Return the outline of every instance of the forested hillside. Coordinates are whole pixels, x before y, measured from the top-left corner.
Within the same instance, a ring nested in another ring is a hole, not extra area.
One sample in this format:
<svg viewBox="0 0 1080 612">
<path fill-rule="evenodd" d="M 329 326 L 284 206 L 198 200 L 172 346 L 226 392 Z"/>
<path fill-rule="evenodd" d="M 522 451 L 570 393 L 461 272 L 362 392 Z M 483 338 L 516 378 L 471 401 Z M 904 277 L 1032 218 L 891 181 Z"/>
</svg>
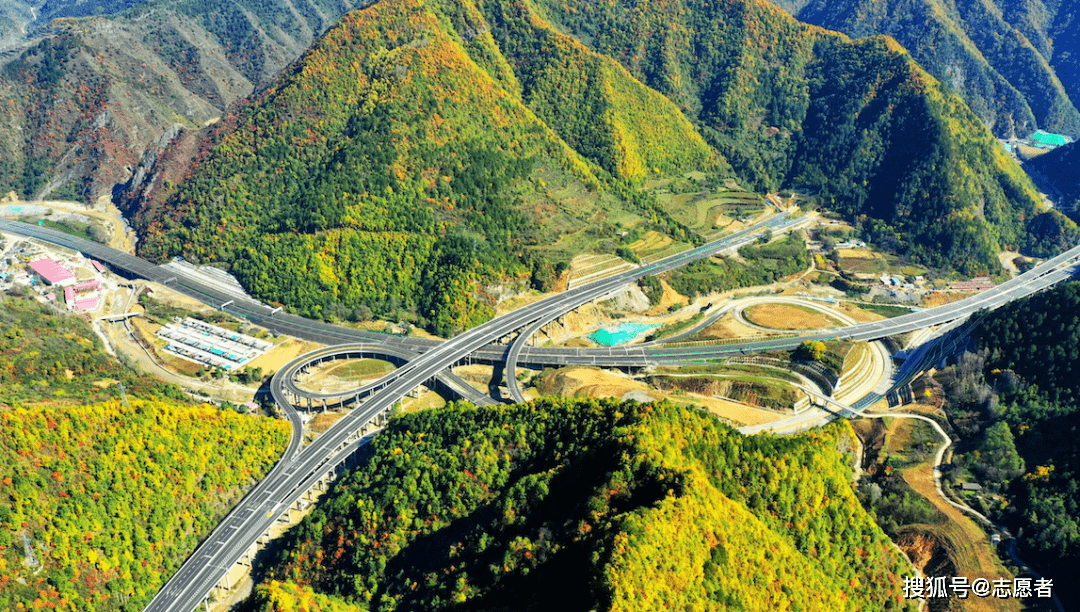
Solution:
<svg viewBox="0 0 1080 612">
<path fill-rule="evenodd" d="M 1058 208 L 1076 219 L 1080 219 L 1080 143 L 1072 143 L 1037 157 L 1025 163 L 1025 167 L 1039 175 L 1045 182 L 1045 186 L 1056 193 Z"/>
<path fill-rule="evenodd" d="M 178 389 L 129 370 L 103 352 L 102 344 L 83 317 L 55 313 L 26 297 L 0 297 L 0 610 L 52 609 L 73 612 L 139 610 L 231 506 L 277 460 L 288 441 L 289 425 L 282 421 L 248 416 L 207 406 L 192 406 Z M 124 382 L 129 405 L 125 405 L 117 382 Z"/>
<path fill-rule="evenodd" d="M 186 181 L 141 211 L 141 254 L 156 258 L 179 253 L 192 260 L 227 262 L 253 295 L 288 304 L 309 315 L 322 316 L 343 304 L 365 304 L 384 317 L 402 308 L 418 312 L 430 329 L 451 334 L 490 317 L 491 306 L 480 293 L 483 285 L 511 278 L 550 277 L 553 265 L 527 247 L 552 244 L 609 216 L 653 224 L 685 240 L 694 238 L 633 187 L 647 178 L 701 171 L 713 176 L 730 171 L 670 101 L 640 84 L 618 65 L 517 11 L 486 16 L 470 3 L 388 0 L 347 16 L 273 87 L 240 113 Z"/>
<path fill-rule="evenodd" d="M 771 5 L 751 0 L 696 1 L 644 4 L 539 2 L 545 16 L 588 42 L 592 48 L 615 57 L 643 81 L 678 102 L 699 127 L 703 135 L 726 156 L 738 174 L 760 189 L 792 188 L 815 192 L 824 206 L 864 220 L 863 227 L 874 241 L 929 265 L 955 268 L 966 273 L 997 269 L 995 250 L 1002 244 L 1023 244 L 1024 220 L 1032 218 L 1036 205 L 1031 184 L 962 101 L 946 91 L 894 44 L 881 37 L 852 41 L 797 23 Z"/>
<path fill-rule="evenodd" d="M 89 406 L 18 409 L 0 412 L 0 606 L 5 610 L 51 609 L 68 612 L 140 610 L 242 494 L 265 474 L 287 444 L 289 425 L 283 421 L 255 418 L 207 406 L 197 407 L 172 402 L 132 400 L 129 408 L 116 401 Z M 28 551 L 37 563 L 28 564 Z"/>
<path fill-rule="evenodd" d="M 847 459 L 836 450 L 852 436 L 842 424 L 797 438 L 744 437 L 702 413 L 672 406 L 589 400 L 540 400 L 531 404 L 490 408 L 452 407 L 397 417 L 372 443 L 369 458 L 337 484 L 327 499 L 290 534 L 270 572 L 273 581 L 258 587 L 245 609 L 262 612 L 373 610 L 660 610 L 664 609 L 813 610 L 906 610 L 899 588 L 909 567 L 853 496 Z"/>
<path fill-rule="evenodd" d="M 647 224 L 683 240 L 700 240 L 666 215 L 640 187 L 648 179 L 701 171 L 710 181 L 734 173 L 759 189 L 795 188 L 816 193 L 823 204 L 859 221 L 875 242 L 929 264 L 971 273 L 996 271 L 998 248 L 1024 245 L 1037 206 L 1032 185 L 967 108 L 895 46 L 882 38 L 856 42 L 802 25 L 770 5 L 750 0 L 629 7 L 604 3 L 541 4 L 540 12 L 516 0 L 383 1 L 347 16 L 272 87 L 227 121 L 187 178 L 144 199 L 137 215 L 143 255 L 158 259 L 180 254 L 192 260 L 226 262 L 253 294 L 319 316 L 364 303 L 382 317 L 412 310 L 432 330 L 450 334 L 489 316 L 484 287 L 510 279 L 551 278 L 551 245 L 609 219 L 623 219 L 612 231 Z M 559 33 L 545 16 L 589 45 Z"/>
<path fill-rule="evenodd" d="M 0 296 L 0 407 L 27 406 L 38 404 L 77 404 L 121 398 L 117 382 L 122 382 L 131 396 L 143 398 L 180 399 L 184 397 L 180 390 L 150 377 L 133 373 L 104 352 L 101 341 L 85 319 L 51 312 L 49 308 L 28 298 Z"/>
<path fill-rule="evenodd" d="M 14 57 L 0 59 L 0 150 L 4 150 L 4 163 L 0 165 L 0 194 L 13 190 L 26 197 L 39 195 L 86 200 L 111 194 L 114 184 L 127 181 L 147 146 L 175 124 L 196 130 L 221 115 L 229 104 L 267 82 L 308 47 L 314 38 L 355 5 L 349 0 L 314 0 L 271 2 L 252 0 L 222 3 L 205 0 L 151 0 L 144 2 L 118 0 L 78 2 L 68 1 L 48 2 L 38 8 L 38 20 L 28 26 L 29 33 L 43 32 L 27 50 L 16 50 Z M 29 5 L 12 5 L 12 28 L 22 28 L 28 19 Z M 19 38 L 13 32 L 1 39 L 11 44 Z"/>
<path fill-rule="evenodd" d="M 972 472 L 985 488 L 1005 495 L 1005 503 L 991 505 L 986 509 L 1006 522 L 1015 534 L 1022 529 L 1021 550 L 1060 579 L 1054 583 L 1075 584 L 1080 572 L 1080 493 L 1076 484 L 1080 474 L 1080 454 L 1076 444 L 1080 429 L 1080 283 L 1071 282 L 1001 308 L 987 315 L 978 329 L 980 354 L 970 354 L 961 361 L 955 398 L 959 403 L 953 418 L 969 442 L 959 462 Z M 1076 598 L 1080 592 L 1071 588 L 1071 597 Z"/>
<path fill-rule="evenodd" d="M 920 65 L 965 99 L 972 109 L 999 137 L 1028 136 L 1038 128 L 1080 136 L 1080 83 L 1077 78 L 1077 34 L 1080 3 L 1074 0 L 1043 3 L 1029 0 L 995 0 L 984 2 L 955 2 L 947 0 L 791 0 L 778 3 L 802 21 L 858 37 L 882 34 L 892 36 L 907 48 Z"/>
</svg>

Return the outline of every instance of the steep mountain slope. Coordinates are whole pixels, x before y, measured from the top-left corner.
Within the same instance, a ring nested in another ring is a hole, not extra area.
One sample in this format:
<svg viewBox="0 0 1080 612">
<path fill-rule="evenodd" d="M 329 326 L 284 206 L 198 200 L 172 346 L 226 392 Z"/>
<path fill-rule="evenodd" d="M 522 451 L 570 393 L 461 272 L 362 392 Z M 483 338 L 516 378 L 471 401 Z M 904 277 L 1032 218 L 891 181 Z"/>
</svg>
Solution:
<svg viewBox="0 0 1080 612">
<path fill-rule="evenodd" d="M 876 241 L 904 252 L 925 263 L 971 272 L 996 268 L 991 254 L 998 244 L 1020 244 L 1025 222 L 1036 210 L 1032 186 L 960 99 L 949 93 L 893 43 L 881 37 L 854 41 L 797 23 L 771 5 L 747 0 L 704 2 L 693 0 L 645 4 L 540 2 L 541 14 L 588 42 L 592 48 L 615 57 L 648 84 L 677 101 L 697 123 L 706 139 L 728 157 L 736 171 L 762 188 L 789 187 L 817 192 L 823 204 L 852 216 L 868 215 L 866 229 Z"/>
<path fill-rule="evenodd" d="M 1056 192 L 1058 207 L 1075 219 L 1080 219 L 1080 143 L 1072 143 L 1035 158 L 1025 163 L 1025 168 L 1038 174 L 1045 183 L 1044 186 Z"/>
<path fill-rule="evenodd" d="M 196 407 L 173 402 L 132 400 L 129 408 L 116 401 L 90 406 L 20 409 L 0 413 L 0 583 L 0 605 L 7 610 L 55 609 L 94 612 L 141 609 L 243 493 L 268 471 L 287 443 L 289 426 L 283 421 L 255 418 L 207 406 Z M 38 565 L 25 566 L 24 534 L 33 550 Z"/>
<path fill-rule="evenodd" d="M 909 49 L 920 65 L 963 97 L 979 117 L 1000 137 L 1027 136 L 1037 128 L 1080 136 L 1080 88 L 1077 83 L 1075 22 L 1080 6 L 1075 0 L 1042 3 L 1038 0 L 990 0 L 982 2 L 959 2 L 952 0 L 803 0 L 779 3 L 802 21 L 858 37 L 887 33 Z"/>
<path fill-rule="evenodd" d="M 327 500 L 293 531 L 270 571 L 274 579 L 310 586 L 312 590 L 278 582 L 258 588 L 247 610 L 291 612 L 308 600 L 325 610 L 628 610 L 698 609 L 763 610 L 907 610 L 898 592 L 906 564 L 855 499 L 846 462 L 836 448 L 852 439 L 842 425 L 794 439 L 742 436 L 704 414 L 671 406 L 588 400 L 541 400 L 531 404 L 483 409 L 454 407 L 399 416 L 373 441 L 369 459 L 341 480 Z"/>
<path fill-rule="evenodd" d="M 1080 607 L 1080 524 L 1076 521 L 1080 513 L 1080 453 L 1075 442 L 1080 431 L 1080 282 L 1068 282 L 986 314 L 976 332 L 979 351 L 959 359 L 958 372 L 950 386 L 950 421 L 960 429 L 963 442 L 954 461 L 962 471 L 954 480 L 978 480 L 987 491 L 1003 501 L 982 506 L 987 513 L 1018 535 L 1021 556 L 1052 577 L 1066 610 Z"/>
<path fill-rule="evenodd" d="M 12 1 L 0 3 L 0 52 L 7 51 L 20 43 L 25 37 L 27 28 L 33 20 L 29 2 Z"/>
<path fill-rule="evenodd" d="M 117 399 L 120 395 L 115 383 L 123 383 L 130 394 L 145 399 L 165 399 L 180 400 L 185 397 L 181 390 L 145 375 L 136 375 L 105 353 L 101 341 L 86 320 L 73 316 L 62 316 L 29 298 L 0 295 L 0 409 L 40 405 L 79 404 Z"/>
<path fill-rule="evenodd" d="M 250 0 L 220 4 L 199 0 L 144 2 L 47 2 L 29 30 L 40 34 L 30 48 L 4 60 L 0 73 L 0 146 L 5 152 L 0 172 L 0 193 L 14 190 L 28 197 L 47 194 L 89 200 L 112 192 L 114 184 L 126 182 L 147 145 L 175 124 L 196 129 L 220 116 L 229 104 L 264 84 L 309 46 L 313 39 L 354 5 L 350 1 L 320 0 L 268 3 Z M 138 5 L 120 14 L 80 19 L 71 18 L 125 9 L 133 4 Z"/>
<path fill-rule="evenodd" d="M 817 192 L 825 205 L 861 219 L 876 239 L 927 263 L 973 272 L 994 270 L 1000 245 L 1021 245 L 1037 206 L 1032 185 L 967 108 L 886 39 L 855 41 L 802 25 L 769 5 L 748 0 L 631 7 L 605 4 L 540 5 L 508 0 L 383 1 L 347 16 L 271 88 L 229 120 L 179 187 L 160 186 L 137 213 L 144 255 L 227 262 L 254 295 L 322 315 L 364 303 L 382 315 L 415 308 L 431 328 L 447 334 L 486 317 L 481 286 L 510 277 L 550 275 L 549 247 L 603 219 L 622 219 L 611 231 L 649 222 L 682 239 L 695 239 L 636 188 L 645 180 L 700 170 L 713 182 L 733 170 L 760 189 L 791 187 Z M 589 45 L 555 31 L 543 14 Z"/>
<path fill-rule="evenodd" d="M 130 371 L 105 353 L 100 341 L 84 318 L 55 313 L 27 297 L 0 297 L 0 610 L 50 609 L 85 612 L 141 609 L 240 495 L 268 470 L 287 444 L 290 426 L 284 422 L 191 404 L 179 389 Z M 118 383 L 124 384 L 130 405 L 121 404 Z M 27 563 L 28 546 L 35 563 Z"/>
<path fill-rule="evenodd" d="M 402 307 L 418 310 L 432 328 L 446 334 L 480 322 L 491 311 L 475 292 L 481 283 L 550 269 L 554 263 L 524 249 L 533 244 L 550 246 L 607 218 L 656 223 L 685 238 L 687 232 L 630 187 L 647 178 L 702 171 L 714 176 L 727 173 L 726 165 L 670 101 L 636 81 L 618 64 L 529 18 L 529 12 L 505 13 L 495 25 L 470 2 L 422 3 L 412 0 L 389 0 L 345 17 L 273 87 L 226 125 L 218 142 L 178 190 L 163 193 L 140 213 L 141 253 L 153 257 L 182 253 L 191 259 L 231 262 L 237 275 L 256 296 L 284 302 L 314 315 L 338 305 L 364 303 L 383 315 Z"/>
</svg>

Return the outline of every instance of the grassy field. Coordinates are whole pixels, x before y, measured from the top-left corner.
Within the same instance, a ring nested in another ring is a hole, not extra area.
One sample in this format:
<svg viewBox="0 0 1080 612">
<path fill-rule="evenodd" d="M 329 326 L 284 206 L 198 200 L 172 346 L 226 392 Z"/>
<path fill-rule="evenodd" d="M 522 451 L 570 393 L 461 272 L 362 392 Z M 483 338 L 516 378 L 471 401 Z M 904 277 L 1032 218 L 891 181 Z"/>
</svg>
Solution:
<svg viewBox="0 0 1080 612">
<path fill-rule="evenodd" d="M 928 273 L 928 269 L 905 261 L 896 256 L 866 249 L 838 249 L 839 260 L 838 265 L 841 269 L 853 274 L 867 274 L 878 275 L 884 273 L 892 275 L 911 276 L 924 275 Z"/>
<path fill-rule="evenodd" d="M 539 246 L 530 248 L 552 262 L 569 262 L 574 256 L 584 253 L 612 253 L 619 244 L 618 233 L 643 225 L 646 220 L 637 212 L 626 208 L 624 203 L 611 195 L 596 196 L 579 183 L 565 182 L 565 176 L 551 170 L 538 170 L 530 180 L 536 181 L 541 190 L 530 189 L 522 193 L 523 205 L 543 220 L 543 235 L 539 237 Z"/>
<path fill-rule="evenodd" d="M 40 225 L 46 227 L 77 237 L 93 241 L 94 239 L 90 232 L 90 224 L 73 222 L 74 221 L 59 222 L 48 219 L 40 219 Z M 39 224 L 39 220 L 22 221 L 28 224 Z"/>
<path fill-rule="evenodd" d="M 772 329 L 790 330 L 821 329 L 840 326 L 841 322 L 833 317 L 811 308 L 792 304 L 772 303 L 768 304 L 758 304 L 751 306 L 744 311 L 746 318 L 754 324 Z"/>
<path fill-rule="evenodd" d="M 387 361 L 375 359 L 351 359 L 327 370 L 324 374 L 350 380 L 360 380 L 380 377 L 393 371 L 395 367 L 393 364 Z"/>
<path fill-rule="evenodd" d="M 692 245 L 685 242 L 677 241 L 667 235 L 650 229 L 641 238 L 625 245 L 636 254 L 643 262 L 652 261 L 689 249 Z"/>
<path fill-rule="evenodd" d="M 716 239 L 724 234 L 741 228 L 742 224 L 739 219 L 747 220 L 757 216 L 766 208 L 766 202 L 760 195 L 743 191 L 716 191 L 705 190 L 681 193 L 657 192 L 656 197 L 667 209 L 672 211 L 673 217 L 707 239 Z"/>
<path fill-rule="evenodd" d="M 717 395 L 754 406 L 783 410 L 791 408 L 801 395 L 787 382 L 773 378 L 769 375 L 755 375 L 731 372 L 724 375 L 676 376 L 653 376 L 648 379 L 649 385 L 664 391 L 690 393 L 708 397 Z"/>
</svg>

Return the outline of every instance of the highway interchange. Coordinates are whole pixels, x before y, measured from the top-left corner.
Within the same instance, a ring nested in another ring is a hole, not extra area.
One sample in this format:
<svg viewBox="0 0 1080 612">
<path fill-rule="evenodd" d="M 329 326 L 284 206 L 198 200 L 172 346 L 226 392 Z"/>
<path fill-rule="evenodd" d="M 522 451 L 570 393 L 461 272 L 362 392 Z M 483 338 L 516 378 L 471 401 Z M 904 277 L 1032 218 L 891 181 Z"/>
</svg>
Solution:
<svg viewBox="0 0 1080 612">
<path fill-rule="evenodd" d="M 658 344 L 592 349 L 540 348 L 527 346 L 527 337 L 549 322 L 586 303 L 607 297 L 643 276 L 661 273 L 754 240 L 766 230 L 779 234 L 805 223 L 808 219 L 785 212 L 734 235 L 593 283 L 562 292 L 501 316 L 443 342 L 358 331 L 291 315 L 252 301 L 240 299 L 179 273 L 96 243 L 44 228 L 0 219 L 0 231 L 27 236 L 83 252 L 128 273 L 157 282 L 278 333 L 334 345 L 294 361 L 275 376 L 271 391 L 294 425 L 294 437 L 281 460 L 208 537 L 147 606 L 146 612 L 189 612 L 198 606 L 221 580 L 228 570 L 249 551 L 282 513 L 352 454 L 373 422 L 414 389 L 436 378 L 457 391 L 447 369 L 468 356 L 481 361 L 508 362 L 506 370 L 512 395 L 516 398 L 512 364 L 638 367 L 652 364 L 690 362 L 788 348 L 808 339 L 873 340 L 964 319 L 980 309 L 992 309 L 1073 276 L 1073 262 L 1080 254 L 1078 246 L 991 290 L 951 304 L 877 322 L 855 325 L 806 336 L 730 344 L 696 344 L 670 347 Z M 367 389 L 350 392 L 367 398 L 304 449 L 300 450 L 298 418 L 290 402 L 306 394 L 292 383 L 292 375 L 302 367 L 329 358 L 354 354 L 359 350 L 381 350 L 408 362 Z M 509 347 L 495 343 L 525 329 Z"/>
</svg>

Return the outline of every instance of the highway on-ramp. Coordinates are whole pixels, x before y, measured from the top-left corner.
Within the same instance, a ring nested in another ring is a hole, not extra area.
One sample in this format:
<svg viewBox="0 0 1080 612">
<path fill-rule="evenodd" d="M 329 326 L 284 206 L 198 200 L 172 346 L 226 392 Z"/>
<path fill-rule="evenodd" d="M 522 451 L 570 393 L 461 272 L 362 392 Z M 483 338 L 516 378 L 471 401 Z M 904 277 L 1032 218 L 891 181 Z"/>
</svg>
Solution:
<svg viewBox="0 0 1080 612">
<path fill-rule="evenodd" d="M 745 344 L 701 343 L 665 343 L 586 349 L 521 346 L 518 363 L 539 366 L 585 365 L 634 367 L 658 363 L 693 362 L 752 352 L 788 349 L 807 339 L 832 339 L 871 340 L 922 329 L 966 317 L 981 309 L 992 309 L 1019 297 L 1041 290 L 1071 276 L 1070 262 L 1080 256 L 1080 247 L 1076 247 L 988 291 L 947 305 L 881 321 L 832 330 L 828 332 Z M 423 352 L 438 345 L 440 341 L 357 330 L 287 314 L 252 300 L 243 300 L 175 270 L 158 266 L 147 261 L 100 244 L 44 227 L 0 219 L 0 231 L 31 237 L 86 253 L 129 273 L 166 285 L 175 290 L 275 332 L 329 345 L 348 343 L 370 343 L 404 347 L 415 352 Z M 603 284 L 603 290 L 581 304 L 617 291 L 625 284 L 647 275 L 653 275 L 730 248 L 731 242 L 746 237 L 740 233 L 655 263 L 547 298 L 527 307 L 530 312 L 539 312 L 533 323 L 576 302 L 580 291 Z M 496 363 L 506 360 L 507 346 L 489 343 L 473 354 L 474 359 Z M 772 227 L 761 224 L 747 230 L 753 233 L 782 230 L 779 224 L 798 222 L 782 215 L 769 220 Z"/>
<path fill-rule="evenodd" d="M 385 387 L 364 401 L 296 455 L 283 461 L 237 505 L 225 520 L 195 552 L 144 610 L 148 612 L 188 612 L 196 607 L 240 558 L 251 548 L 276 518 L 287 509 L 290 501 L 303 493 L 305 485 L 332 470 L 358 440 L 367 424 L 391 409 L 396 402 L 452 364 L 501 338 L 506 337 L 541 318 L 550 317 L 618 290 L 627 283 L 647 275 L 660 273 L 703 258 L 730 247 L 731 238 L 725 238 L 628 272 L 561 293 L 501 316 L 430 348 L 389 376 Z M 747 230 L 746 234 L 783 229 L 804 222 L 785 213 Z"/>
<path fill-rule="evenodd" d="M 572 294 L 558 306 L 549 308 L 528 327 L 517 336 L 506 353 L 505 366 L 505 376 L 511 397 L 516 403 L 525 401 L 516 378 L 516 369 L 530 338 L 544 326 L 591 300 L 580 301 L 582 296 L 573 291 L 567 291 L 563 295 Z M 722 250 L 736 249 L 754 242 L 767 230 L 774 235 L 795 229 L 810 220 L 804 217 L 789 217 L 785 214 L 762 222 L 710 244 L 715 246 L 708 250 L 712 253 Z M 614 285 L 617 292 L 628 284 L 645 276 L 655 275 L 685 264 L 701 257 L 694 257 L 695 249 L 685 253 L 679 254 L 660 260 L 652 265 L 640 267 L 585 286 L 588 287 L 601 284 Z"/>
<path fill-rule="evenodd" d="M 701 246 L 642 267 L 554 295 L 497 318 L 442 343 L 356 331 L 288 315 L 252 301 L 240 300 L 177 273 L 101 245 L 40 227 L 0 220 L 0 230 L 34 237 L 80 251 L 145 278 L 162 283 L 274 331 L 331 344 L 346 342 L 394 344 L 420 353 L 381 382 L 385 385 L 299 453 L 289 453 L 237 506 L 201 545 L 145 609 L 149 612 L 191 612 L 267 529 L 311 484 L 335 468 L 357 447 L 367 425 L 409 393 L 464 357 L 486 351 L 497 361 L 505 357 L 506 347 L 491 344 L 544 320 L 550 321 L 583 304 L 615 293 L 628 283 L 648 275 L 658 274 L 731 248 L 732 242 L 765 230 L 782 231 L 803 221 L 784 213 L 735 236 Z M 824 334 L 730 345 L 615 347 L 604 349 L 558 349 L 521 347 L 520 362 L 542 365 L 585 364 L 609 366 L 637 366 L 658 363 L 700 361 L 735 354 L 788 348 L 808 338 L 870 340 L 962 319 L 981 309 L 992 308 L 1070 277 L 1073 273 L 1072 261 L 1080 254 L 1079 246 L 989 291 L 952 304 L 886 320 L 832 330 Z"/>
<path fill-rule="evenodd" d="M 232 533 L 210 538 L 198 549 L 181 571 L 147 608 L 148 612 L 188 612 L 211 590 L 225 572 L 255 541 L 267 526 L 265 518 L 272 518 L 284 511 L 290 501 L 303 493 L 303 487 L 332 469 L 357 441 L 363 427 L 416 387 L 423 384 L 449 365 L 482 348 L 495 339 L 507 336 L 544 318 L 552 318 L 575 302 L 582 304 L 609 294 L 631 280 L 620 276 L 598 282 L 548 298 L 490 321 L 431 348 L 400 368 L 389 378 L 384 388 L 371 396 L 286 464 L 285 468 L 264 480 L 230 515 L 227 524 L 236 525 Z M 1072 275 L 1071 260 L 1080 254 L 1078 247 L 989 292 L 943 307 L 922 311 L 894 319 L 833 330 L 826 336 L 859 339 L 873 339 L 923 326 L 953 321 L 983 308 L 988 308 L 1051 285 Z M 721 348 L 728 351 L 754 351 L 773 347 L 774 342 L 793 342 L 789 339 Z M 690 255 L 664 262 L 663 267 L 670 269 L 695 257 L 708 256 L 699 251 Z"/>
</svg>

